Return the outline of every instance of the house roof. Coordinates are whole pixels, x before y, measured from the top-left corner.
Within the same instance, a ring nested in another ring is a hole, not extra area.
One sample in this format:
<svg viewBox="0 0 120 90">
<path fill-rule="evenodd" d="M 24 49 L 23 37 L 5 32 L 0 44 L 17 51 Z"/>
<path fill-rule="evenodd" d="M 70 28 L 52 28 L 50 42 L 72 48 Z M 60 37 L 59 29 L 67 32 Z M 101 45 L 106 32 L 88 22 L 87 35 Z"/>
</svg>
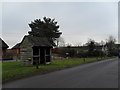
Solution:
<svg viewBox="0 0 120 90">
<path fill-rule="evenodd" d="M 0 37 L 0 48 L 2 45 L 2 48 L 8 48 L 9 47 Z"/>
<path fill-rule="evenodd" d="M 29 39 L 28 40 L 32 45 L 33 46 L 47 47 L 52 47 L 52 45 L 48 40 L 47 38 L 43 37 L 37 37 L 28 35 L 26 36 L 25 35 L 21 43 L 23 42 L 25 38 Z"/>
<path fill-rule="evenodd" d="M 22 43 L 17 43 L 16 45 L 11 48 L 12 49 L 19 49 L 20 48 L 20 44 Z"/>
</svg>

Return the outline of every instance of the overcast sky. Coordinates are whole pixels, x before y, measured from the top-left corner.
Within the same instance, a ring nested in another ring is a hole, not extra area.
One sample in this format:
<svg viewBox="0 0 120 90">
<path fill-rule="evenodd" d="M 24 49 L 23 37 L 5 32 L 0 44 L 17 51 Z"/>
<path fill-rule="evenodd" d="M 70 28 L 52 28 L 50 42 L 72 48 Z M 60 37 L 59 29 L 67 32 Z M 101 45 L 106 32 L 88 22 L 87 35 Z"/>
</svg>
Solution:
<svg viewBox="0 0 120 90">
<path fill-rule="evenodd" d="M 79 42 L 83 43 L 82 44 L 86 43 L 89 38 L 93 39 L 98 42 L 99 42 L 106 39 L 111 35 L 115 37 L 117 40 L 118 34 L 118 3 L 116 2 L 55 2 L 30 2 L 5 2 L 4 4 L 3 2 L 2 13 L 2 39 L 11 47 L 18 43 L 23 39 L 24 35 L 27 35 L 30 29 L 28 25 L 30 22 L 36 19 L 41 19 L 45 16 L 48 17 L 53 18 L 57 21 L 60 26 L 59 30 L 64 34 L 60 35 L 63 37 L 66 43 L 75 44 Z"/>
</svg>

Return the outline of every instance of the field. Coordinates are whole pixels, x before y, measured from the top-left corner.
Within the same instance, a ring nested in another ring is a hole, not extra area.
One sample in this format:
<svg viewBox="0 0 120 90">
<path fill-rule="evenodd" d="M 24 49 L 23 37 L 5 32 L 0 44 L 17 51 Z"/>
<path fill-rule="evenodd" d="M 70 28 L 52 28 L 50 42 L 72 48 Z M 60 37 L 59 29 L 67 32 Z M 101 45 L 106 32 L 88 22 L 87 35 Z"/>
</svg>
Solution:
<svg viewBox="0 0 120 90">
<path fill-rule="evenodd" d="M 50 63 L 52 64 L 46 65 L 41 65 L 40 64 L 39 69 L 38 68 L 37 70 L 35 66 L 24 66 L 20 63 L 22 62 L 2 62 L 2 77 L 3 83 L 13 80 L 22 78 L 26 77 L 40 74 L 44 74 L 50 72 L 62 69 L 75 66 L 85 63 L 91 62 L 99 60 L 101 60 L 101 58 L 86 58 L 84 62 L 84 59 L 75 59 L 59 60 L 54 60 Z M 105 59 L 109 58 L 107 57 L 108 58 L 103 58 Z"/>
</svg>

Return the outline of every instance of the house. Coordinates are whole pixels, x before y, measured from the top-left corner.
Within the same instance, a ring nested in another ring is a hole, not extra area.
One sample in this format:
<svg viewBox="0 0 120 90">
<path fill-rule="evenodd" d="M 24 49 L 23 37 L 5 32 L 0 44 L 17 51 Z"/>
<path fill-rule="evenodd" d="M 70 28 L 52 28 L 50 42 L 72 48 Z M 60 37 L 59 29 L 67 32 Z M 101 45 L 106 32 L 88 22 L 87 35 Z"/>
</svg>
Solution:
<svg viewBox="0 0 120 90">
<path fill-rule="evenodd" d="M 42 38 L 28 35 L 26 37 L 25 35 L 20 45 L 20 57 L 22 61 L 27 60 L 31 62 L 31 64 L 35 65 L 36 63 L 40 64 L 44 64 L 52 62 L 51 61 L 51 50 L 52 46 L 48 40 L 46 39 L 48 38 Z"/>
<path fill-rule="evenodd" d="M 120 44 L 115 44 L 114 50 L 116 51 L 117 55 L 120 55 Z"/>
<path fill-rule="evenodd" d="M 6 58 L 5 55 L 6 57 L 7 48 L 9 48 L 9 47 L 0 37 L 0 56 L 3 56 L 0 58 L 5 59 Z"/>
<path fill-rule="evenodd" d="M 22 43 L 17 43 L 16 45 L 11 48 L 12 53 L 13 55 L 13 59 L 16 60 L 20 59 L 20 44 Z"/>
<path fill-rule="evenodd" d="M 120 44 L 115 44 L 115 45 L 114 49 L 119 52 L 120 52 Z"/>
</svg>

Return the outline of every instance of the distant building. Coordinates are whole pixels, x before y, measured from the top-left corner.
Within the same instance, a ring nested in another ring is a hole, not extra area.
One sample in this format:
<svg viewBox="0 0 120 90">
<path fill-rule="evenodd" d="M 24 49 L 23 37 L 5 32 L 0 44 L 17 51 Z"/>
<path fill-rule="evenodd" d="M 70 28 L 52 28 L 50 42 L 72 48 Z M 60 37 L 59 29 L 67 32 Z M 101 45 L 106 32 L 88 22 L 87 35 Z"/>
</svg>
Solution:
<svg viewBox="0 0 120 90">
<path fill-rule="evenodd" d="M 88 57 L 89 55 L 88 56 L 89 52 L 88 54 L 89 48 L 88 46 L 70 46 L 68 47 L 63 47 L 53 48 L 52 52 L 55 54 L 57 54 L 57 56 L 61 56 L 65 57 L 67 55 L 64 53 L 68 53 L 71 54 L 71 57 Z M 107 54 L 107 47 L 106 46 L 98 45 L 100 46 L 96 46 L 94 49 L 94 51 L 98 52 L 94 54 L 97 56 L 99 56 L 98 53 L 99 52 L 103 52 L 106 56 Z"/>
<path fill-rule="evenodd" d="M 0 37 L 0 56 L 3 56 L 0 58 L 5 59 L 6 58 L 5 55 L 6 57 L 7 48 L 9 48 L 9 47 Z"/>
<path fill-rule="evenodd" d="M 114 46 L 115 51 L 117 51 L 117 55 L 120 54 L 120 44 L 115 44 L 115 48 Z"/>
<path fill-rule="evenodd" d="M 21 43 L 20 44 L 20 59 L 24 61 L 25 60 L 27 60 L 31 62 L 31 64 L 36 64 L 37 61 L 39 65 L 40 64 L 45 64 L 45 61 L 47 63 L 51 62 L 51 50 L 52 46 L 46 38 L 35 37 L 28 35 L 29 36 L 24 36 L 24 37 Z"/>
<path fill-rule="evenodd" d="M 115 44 L 115 47 L 114 48 L 119 51 L 117 52 L 120 52 L 120 44 Z"/>
</svg>

